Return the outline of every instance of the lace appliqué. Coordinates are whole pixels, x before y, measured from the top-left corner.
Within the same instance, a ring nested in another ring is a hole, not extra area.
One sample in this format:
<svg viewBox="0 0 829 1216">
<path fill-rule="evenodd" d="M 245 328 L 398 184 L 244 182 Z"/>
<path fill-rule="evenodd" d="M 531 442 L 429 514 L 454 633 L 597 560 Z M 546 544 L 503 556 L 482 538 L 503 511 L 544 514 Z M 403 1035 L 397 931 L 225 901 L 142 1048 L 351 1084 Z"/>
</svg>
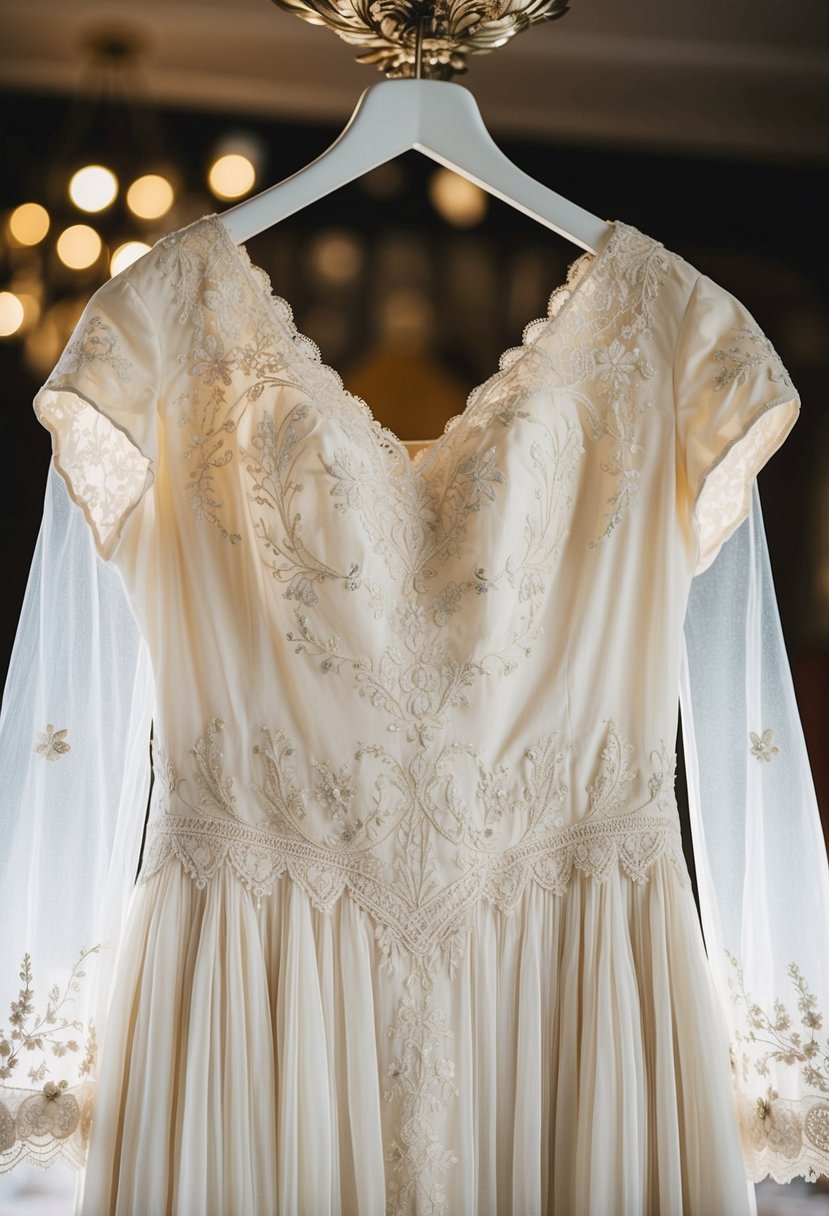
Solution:
<svg viewBox="0 0 829 1216">
<path fill-rule="evenodd" d="M 760 762 L 771 762 L 780 750 L 773 742 L 773 731 L 767 728 L 760 736 L 755 732 L 750 732 L 751 746 L 751 754 Z"/>
<path fill-rule="evenodd" d="M 48 761 L 54 762 L 71 750 L 71 745 L 65 740 L 68 733 L 68 728 L 56 730 L 52 724 L 48 724 L 45 732 L 40 735 L 39 741 L 34 749 L 37 754 L 43 757 Z"/>
<path fill-rule="evenodd" d="M 741 1014 L 743 1029 L 735 1030 L 731 1061 L 738 1083 L 742 1131 L 752 1179 L 758 1180 L 768 1174 L 783 1184 L 800 1175 L 813 1180 L 829 1171 L 829 1039 L 823 1036 L 824 1016 L 799 967 L 792 962 L 788 970 L 797 1004 L 797 1015 L 792 1015 L 782 999 L 776 999 L 771 1014 L 760 1007 L 746 990 L 744 976 L 737 959 L 727 952 L 732 972 L 728 980 L 733 1002 Z M 781 1068 L 797 1074 L 797 1088 L 811 1091 L 796 1099 L 782 1098 L 772 1079 L 757 1097 L 751 1095 L 757 1079 L 778 1078 L 777 1085 L 782 1079 Z"/>
<path fill-rule="evenodd" d="M 444 1216 L 448 1211 L 442 1178 L 458 1158 L 440 1143 L 436 1127 L 451 1098 L 460 1094 L 454 1083 L 455 1066 L 450 1056 L 441 1053 L 444 1042 L 453 1038 L 444 1012 L 435 1006 L 429 994 L 418 998 L 404 997 L 398 1007 L 396 1023 L 388 1027 L 386 1035 L 403 1040 L 400 1053 L 388 1069 L 389 1085 L 384 1095 L 387 1100 L 399 1100 L 403 1113 L 400 1134 L 389 1146 L 387 1157 L 393 1176 L 389 1184 L 390 1216 L 402 1216 L 411 1211 L 427 1213 L 431 1216 Z"/>
<path fill-rule="evenodd" d="M 94 947 L 81 953 L 64 985 L 52 985 L 43 1012 L 36 1012 L 33 971 L 30 955 L 24 955 L 20 972 L 21 987 L 17 999 L 11 1003 L 8 1031 L 0 1030 L 0 1173 L 8 1171 L 27 1157 L 44 1165 L 60 1155 L 75 1166 L 83 1163 L 91 1114 L 91 1085 L 83 1084 L 70 1089 L 66 1078 L 48 1079 L 65 1056 L 81 1057 L 72 1065 L 75 1075 L 91 1079 L 95 1061 L 96 1041 L 93 1025 L 88 1026 L 84 1043 L 84 1025 L 70 1015 L 74 996 L 84 979 L 86 960 L 100 948 Z M 24 1058 L 28 1062 L 27 1079 L 35 1085 L 45 1082 L 40 1091 L 9 1086 Z"/>
</svg>

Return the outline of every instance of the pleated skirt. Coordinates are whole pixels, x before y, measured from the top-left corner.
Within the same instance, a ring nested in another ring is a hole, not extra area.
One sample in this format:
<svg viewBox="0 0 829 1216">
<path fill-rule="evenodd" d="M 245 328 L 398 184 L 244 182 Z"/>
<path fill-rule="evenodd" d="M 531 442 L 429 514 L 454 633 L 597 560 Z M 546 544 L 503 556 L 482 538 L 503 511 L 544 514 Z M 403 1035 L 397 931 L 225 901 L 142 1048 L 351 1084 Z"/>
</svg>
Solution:
<svg viewBox="0 0 829 1216">
<path fill-rule="evenodd" d="M 428 966 L 404 958 L 346 892 L 329 912 L 316 909 L 302 888 L 285 875 L 259 907 L 230 870 L 200 890 L 174 860 L 135 890 L 103 1046 L 82 1206 L 83 1216 L 514 1216 L 744 1216 L 753 1209 L 743 1167 L 725 1034 L 715 1002 L 692 894 L 668 859 L 658 862 L 641 885 L 616 872 L 603 883 L 575 872 L 564 897 L 530 886 L 509 914 L 483 901 L 468 913 L 467 925 Z"/>
</svg>

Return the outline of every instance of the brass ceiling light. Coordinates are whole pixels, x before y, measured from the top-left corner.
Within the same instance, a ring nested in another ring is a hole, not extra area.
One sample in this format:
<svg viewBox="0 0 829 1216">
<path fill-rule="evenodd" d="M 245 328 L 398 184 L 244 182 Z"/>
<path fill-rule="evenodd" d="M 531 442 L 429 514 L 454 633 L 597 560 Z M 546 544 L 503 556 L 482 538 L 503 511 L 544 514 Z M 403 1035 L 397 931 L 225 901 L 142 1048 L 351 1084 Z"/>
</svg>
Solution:
<svg viewBox="0 0 829 1216">
<path fill-rule="evenodd" d="M 423 77 L 442 81 L 466 72 L 468 55 L 490 53 L 533 24 L 559 18 L 569 10 L 569 0 L 436 0 L 432 4 L 408 3 L 404 0 L 272 0 L 281 8 L 314 25 L 327 26 L 349 44 L 364 48 L 357 57 L 358 62 L 373 64 L 389 78 Z"/>
</svg>

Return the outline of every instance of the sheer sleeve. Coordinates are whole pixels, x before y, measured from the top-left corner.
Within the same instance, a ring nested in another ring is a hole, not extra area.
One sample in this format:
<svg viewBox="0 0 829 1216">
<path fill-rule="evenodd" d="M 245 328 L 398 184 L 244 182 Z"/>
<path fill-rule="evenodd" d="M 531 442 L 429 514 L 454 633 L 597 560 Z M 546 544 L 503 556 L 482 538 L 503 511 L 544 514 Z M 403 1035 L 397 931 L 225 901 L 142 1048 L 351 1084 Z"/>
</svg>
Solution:
<svg viewBox="0 0 829 1216">
<path fill-rule="evenodd" d="M 799 397 L 776 351 L 740 301 L 705 276 L 699 276 L 689 300 L 677 342 L 674 367 L 677 431 L 678 480 L 698 546 L 698 573 L 710 565 L 722 544 L 748 514 L 752 481 L 764 464 L 786 437 L 799 412 Z"/>
<path fill-rule="evenodd" d="M 36 417 L 52 432 L 54 461 L 66 482 L 72 499 L 82 508 L 100 555 L 109 560 L 117 548 L 123 525 L 153 482 L 156 453 L 156 406 L 160 373 L 159 345 L 149 312 L 133 285 L 122 275 L 109 280 L 89 301 L 56 367 L 35 398 Z"/>
<path fill-rule="evenodd" d="M 149 749 L 154 693 L 151 664 L 115 558 L 128 519 L 136 520 L 154 477 L 159 349 L 148 313 L 132 285 L 119 275 L 93 295 L 58 364 L 35 399 L 36 412 L 54 439 L 40 532 L 18 626 L 0 719 L 0 1173 L 28 1159 L 45 1165 L 57 1158 L 83 1166 L 94 1099 L 97 1049 L 104 1043 L 112 970 L 138 864 L 150 779 Z"/>
<path fill-rule="evenodd" d="M 829 870 L 818 809 L 776 604 L 756 485 L 749 516 L 723 546 L 708 570 L 693 580 L 684 630 L 684 658 L 681 685 L 682 723 L 694 852 L 704 933 L 711 969 L 730 1034 L 733 1072 L 747 1172 L 756 1181 L 769 1174 L 780 1182 L 829 1173 Z"/>
</svg>

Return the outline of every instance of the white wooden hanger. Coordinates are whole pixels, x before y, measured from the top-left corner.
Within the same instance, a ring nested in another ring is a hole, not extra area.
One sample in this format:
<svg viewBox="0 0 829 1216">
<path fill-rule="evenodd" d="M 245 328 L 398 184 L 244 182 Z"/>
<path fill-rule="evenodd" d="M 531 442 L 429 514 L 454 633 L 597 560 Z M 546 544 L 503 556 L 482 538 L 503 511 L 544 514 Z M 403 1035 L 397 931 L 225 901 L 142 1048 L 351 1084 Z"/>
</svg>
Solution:
<svg viewBox="0 0 829 1216">
<path fill-rule="evenodd" d="M 365 90 L 342 134 L 321 156 L 289 178 L 222 212 L 221 219 L 235 243 L 241 243 L 384 163 L 413 148 L 477 184 L 483 189 L 590 252 L 597 252 L 609 234 L 610 225 L 530 177 L 510 161 L 489 135 L 472 94 L 459 84 L 420 79 L 381 82 Z"/>
</svg>

